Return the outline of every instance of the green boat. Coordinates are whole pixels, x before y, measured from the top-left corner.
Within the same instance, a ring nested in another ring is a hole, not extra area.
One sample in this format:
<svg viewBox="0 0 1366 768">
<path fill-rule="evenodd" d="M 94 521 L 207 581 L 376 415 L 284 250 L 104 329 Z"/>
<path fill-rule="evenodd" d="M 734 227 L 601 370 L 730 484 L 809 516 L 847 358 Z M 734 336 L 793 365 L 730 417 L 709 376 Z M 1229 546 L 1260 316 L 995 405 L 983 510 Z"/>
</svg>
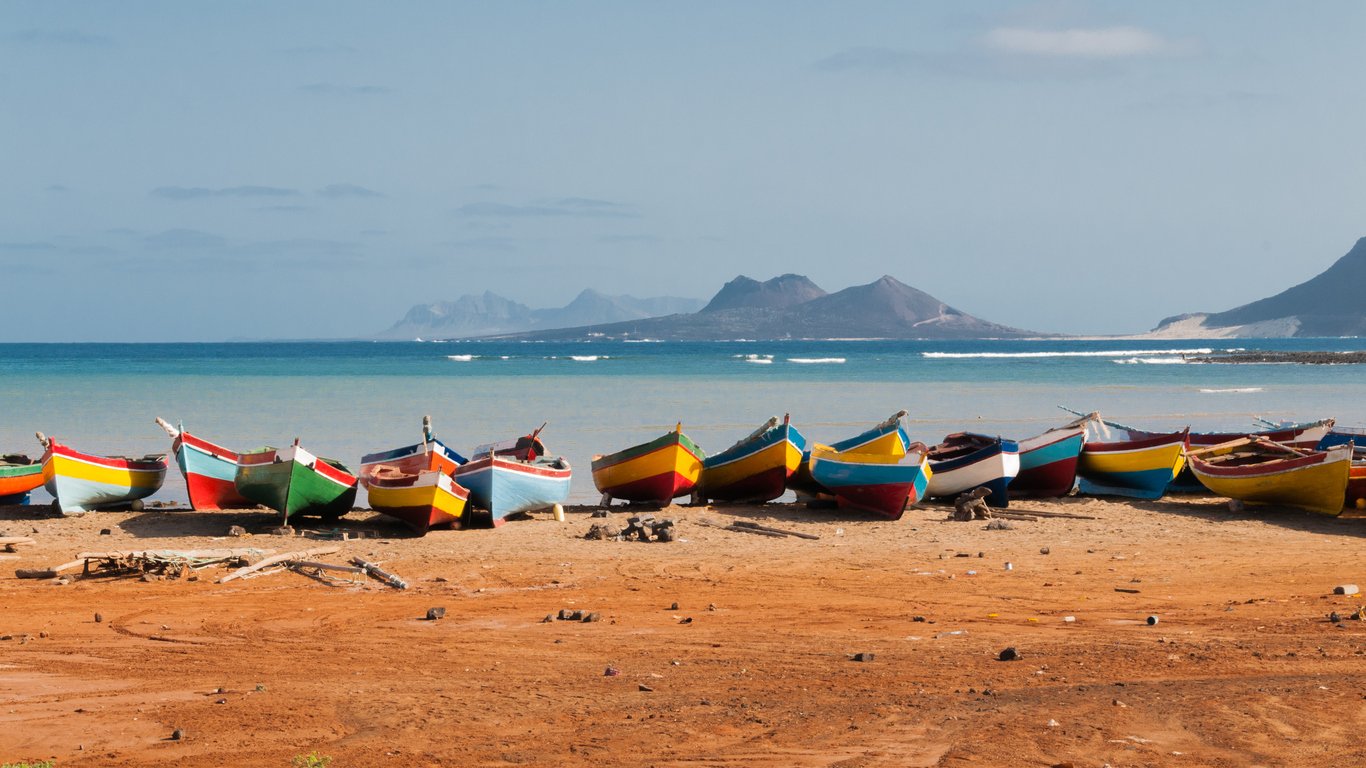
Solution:
<svg viewBox="0 0 1366 768">
<path fill-rule="evenodd" d="M 43 484 L 42 463 L 23 455 L 9 454 L 0 457 L 0 505 L 28 504 L 29 492 Z"/>
<path fill-rule="evenodd" d="M 269 448 L 240 454 L 235 481 L 237 492 L 249 500 L 281 512 L 285 521 L 297 515 L 316 515 L 328 520 L 335 520 L 351 510 L 357 491 L 357 478 L 343 465 L 335 460 L 317 457 L 301 447 L 296 440 L 293 446 L 280 450 Z"/>
</svg>

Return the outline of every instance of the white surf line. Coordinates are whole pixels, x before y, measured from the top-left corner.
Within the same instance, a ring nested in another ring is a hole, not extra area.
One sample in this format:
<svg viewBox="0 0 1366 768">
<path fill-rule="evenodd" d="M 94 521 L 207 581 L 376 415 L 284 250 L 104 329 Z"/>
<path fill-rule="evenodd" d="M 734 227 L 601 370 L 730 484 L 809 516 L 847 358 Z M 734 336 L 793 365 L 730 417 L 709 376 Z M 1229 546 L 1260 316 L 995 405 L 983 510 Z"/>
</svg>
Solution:
<svg viewBox="0 0 1366 768">
<path fill-rule="evenodd" d="M 1139 350 L 1105 350 L 1026 352 L 981 352 L 967 353 L 945 352 L 921 352 L 922 357 L 934 359 L 966 359 L 979 358 L 990 359 L 1072 357 L 1132 357 L 1162 355 L 1205 355 L 1213 353 L 1213 348 L 1187 348 L 1185 349 Z"/>
</svg>

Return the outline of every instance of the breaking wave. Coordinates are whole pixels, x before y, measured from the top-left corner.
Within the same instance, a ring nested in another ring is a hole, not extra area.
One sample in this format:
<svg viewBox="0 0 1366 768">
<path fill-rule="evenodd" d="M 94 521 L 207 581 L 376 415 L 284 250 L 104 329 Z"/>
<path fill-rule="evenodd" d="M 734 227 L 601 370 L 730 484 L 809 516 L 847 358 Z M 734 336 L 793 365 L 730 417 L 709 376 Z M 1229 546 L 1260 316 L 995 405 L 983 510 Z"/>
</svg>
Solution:
<svg viewBox="0 0 1366 768">
<path fill-rule="evenodd" d="M 826 358 L 787 358 L 788 362 L 800 364 L 841 364 L 846 362 L 846 358 L 840 357 L 830 357 Z"/>
<path fill-rule="evenodd" d="M 1255 393 L 1264 391 L 1264 387 L 1243 387 L 1241 388 L 1203 388 L 1199 389 L 1199 393 Z"/>
<path fill-rule="evenodd" d="M 922 357 L 936 359 L 960 359 L 983 358 L 999 359 L 1020 358 L 1085 357 L 1134 357 L 1156 355 L 1206 355 L 1214 352 L 1212 348 L 1189 348 L 1185 349 L 1139 350 L 1050 351 L 1030 352 L 991 352 L 969 353 L 943 352 L 921 352 Z"/>
</svg>

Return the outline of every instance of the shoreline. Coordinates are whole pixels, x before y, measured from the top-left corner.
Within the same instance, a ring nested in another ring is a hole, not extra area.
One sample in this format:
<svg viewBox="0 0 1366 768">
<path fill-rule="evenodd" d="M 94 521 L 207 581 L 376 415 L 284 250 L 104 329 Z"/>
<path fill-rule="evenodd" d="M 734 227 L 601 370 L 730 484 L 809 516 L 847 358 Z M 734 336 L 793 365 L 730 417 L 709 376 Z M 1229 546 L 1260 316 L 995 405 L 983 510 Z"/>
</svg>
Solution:
<svg viewBox="0 0 1366 768">
<path fill-rule="evenodd" d="M 98 512 L 70 518 L 39 517 L 34 508 L 0 507 L 0 530 L 36 540 L 3 563 L 0 689 L 11 703 L 0 716 L 0 760 L 56 758 L 58 766 L 128 766 L 190 761 L 281 766 L 313 750 L 347 766 L 395 760 L 407 765 L 520 763 L 534 765 L 799 765 L 1091 764 L 1234 765 L 1298 765 L 1312 751 L 1345 765 L 1366 760 L 1356 729 L 1366 680 L 1366 621 L 1328 622 L 1330 610 L 1347 616 L 1363 599 L 1330 594 L 1335 584 L 1363 582 L 1358 552 L 1366 521 L 1272 509 L 1233 513 L 1224 500 L 1197 496 L 1146 502 L 1077 498 L 1019 501 L 1010 511 L 1042 510 L 1095 516 L 1010 522 L 1009 530 L 945 521 L 950 506 L 915 507 L 895 522 L 783 504 L 664 508 L 652 514 L 677 520 L 677 542 L 586 541 L 593 505 L 571 507 L 564 524 L 542 515 L 493 530 L 435 531 L 420 539 L 370 512 L 342 518 L 340 530 L 375 530 L 381 537 L 328 542 L 260 534 L 275 516 L 256 512 Z M 367 580 L 333 587 L 291 572 L 222 584 L 213 581 L 229 570 L 209 567 L 195 581 L 102 577 L 60 583 L 13 579 L 13 569 L 63 563 L 80 551 L 249 547 L 287 551 L 321 544 L 341 547 L 333 563 L 358 554 L 409 580 L 404 592 Z M 703 523 L 746 520 L 818 536 L 815 540 L 746 535 Z M 600 613 L 600 622 L 544 621 L 563 608 Z M 448 610 L 440 621 L 423 620 L 428 607 Z M 607 521 L 619 524 L 632 512 L 617 506 Z M 227 537 L 230 525 L 244 525 L 253 536 Z M 1016 648 L 1018 661 L 997 660 L 1005 647 Z"/>
</svg>

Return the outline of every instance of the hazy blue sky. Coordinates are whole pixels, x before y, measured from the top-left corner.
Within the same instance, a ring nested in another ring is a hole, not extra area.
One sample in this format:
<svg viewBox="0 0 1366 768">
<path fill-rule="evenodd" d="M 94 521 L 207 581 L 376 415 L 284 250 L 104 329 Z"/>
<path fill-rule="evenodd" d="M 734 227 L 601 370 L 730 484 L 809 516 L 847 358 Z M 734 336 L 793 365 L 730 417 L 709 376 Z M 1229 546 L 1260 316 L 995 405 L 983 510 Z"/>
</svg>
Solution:
<svg viewBox="0 0 1366 768">
<path fill-rule="evenodd" d="M 1175 312 L 1228 309 L 1316 275 L 1366 233 L 1366 2 L 1305 3 L 609 2 L 4 2 L 0 11 L 0 341 L 356 336 L 385 329 L 412 305 L 488 289 L 535 306 L 561 306 L 588 285 L 610 293 L 708 297 L 733 276 L 802 272 L 830 291 L 890 274 L 987 320 L 1048 332 L 1138 332 Z"/>
</svg>

